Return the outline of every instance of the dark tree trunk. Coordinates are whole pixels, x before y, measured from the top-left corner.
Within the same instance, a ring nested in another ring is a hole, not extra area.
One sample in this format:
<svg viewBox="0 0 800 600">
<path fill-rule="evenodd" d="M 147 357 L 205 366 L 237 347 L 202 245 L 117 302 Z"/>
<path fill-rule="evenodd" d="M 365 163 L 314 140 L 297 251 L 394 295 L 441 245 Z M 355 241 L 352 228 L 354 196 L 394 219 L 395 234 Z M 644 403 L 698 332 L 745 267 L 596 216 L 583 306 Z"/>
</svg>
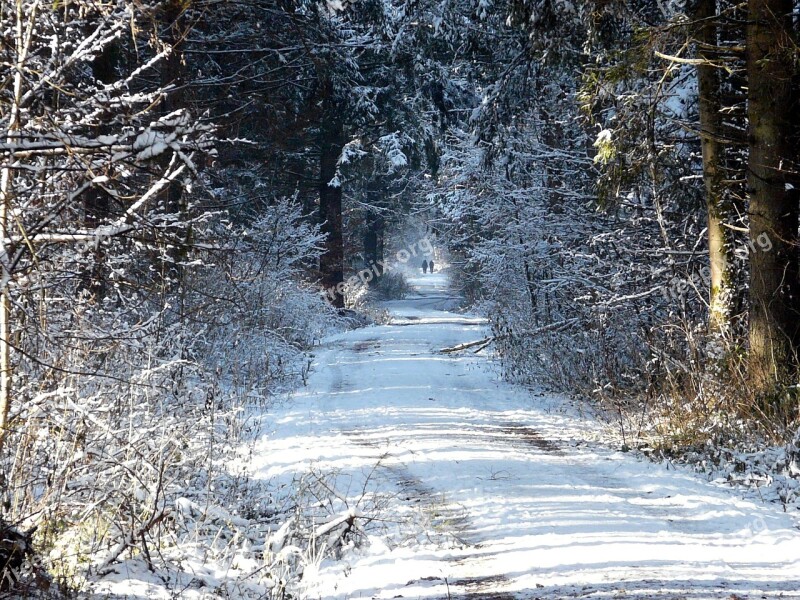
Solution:
<svg viewBox="0 0 800 600">
<path fill-rule="evenodd" d="M 321 283 L 331 303 L 338 308 L 344 308 L 343 282 L 344 278 L 344 263 L 342 213 L 342 189 L 340 184 L 330 185 L 336 174 L 337 162 L 344 145 L 343 125 L 337 112 L 332 83 L 328 80 L 324 86 L 322 121 L 320 125 L 320 140 L 319 214 L 323 232 L 326 236 L 325 250 L 320 260 Z"/>
<path fill-rule="evenodd" d="M 749 328 L 751 381 L 756 394 L 761 397 L 770 395 L 792 375 L 795 369 L 795 353 L 800 322 L 797 309 L 798 255 L 798 199 L 795 190 L 787 190 L 788 172 L 797 168 L 792 162 L 797 149 L 793 147 L 795 83 L 791 33 L 792 0 L 748 0 L 747 50 L 749 147 L 748 185 L 750 190 L 750 323 Z"/>
<path fill-rule="evenodd" d="M 83 225 L 88 230 L 93 230 L 108 220 L 111 209 L 110 197 L 107 192 L 98 187 L 93 187 L 82 194 L 83 208 Z M 81 275 L 81 280 L 78 288 L 80 292 L 87 291 L 96 301 L 102 299 L 106 292 L 106 281 L 102 271 L 105 258 L 102 246 L 98 244 L 92 251 L 92 263 Z M 92 71 L 95 78 L 105 84 L 110 84 L 116 80 L 116 68 L 119 58 L 119 48 L 116 42 L 106 46 L 101 54 L 96 57 L 92 64 Z M 111 131 L 109 125 L 101 125 L 95 128 L 98 135 L 107 134 Z M 103 173 L 92 172 L 87 175 L 93 177 L 103 175 Z"/>
<path fill-rule="evenodd" d="M 526 257 L 523 261 L 524 271 L 526 279 L 526 285 L 531 308 L 531 314 L 533 315 L 535 324 L 539 325 L 540 321 L 539 317 L 538 306 L 536 291 L 536 281 L 534 280 L 532 271 L 529 262 Z"/>
<path fill-rule="evenodd" d="M 79 291 L 86 291 L 97 301 L 101 300 L 106 294 L 106 281 L 103 272 L 103 264 L 106 257 L 102 246 L 98 243 L 91 251 L 93 255 L 91 264 L 87 267 L 81 275 L 81 280 L 78 287 Z M 88 230 L 92 230 L 106 222 L 110 214 L 110 198 L 104 190 L 97 188 L 92 188 L 83 193 L 84 220 L 84 227 Z"/>
<path fill-rule="evenodd" d="M 366 230 L 364 238 L 364 256 L 367 268 L 383 260 L 383 246 L 384 228 L 385 224 L 382 216 L 374 212 L 368 212 L 366 220 Z"/>
<path fill-rule="evenodd" d="M 183 87 L 184 79 L 183 59 L 181 45 L 187 29 L 183 19 L 184 5 L 180 0 L 169 0 L 164 11 L 165 41 L 173 48 L 163 63 L 161 74 L 161 84 L 165 87 L 175 88 L 168 92 L 161 105 L 161 113 L 165 115 L 185 107 Z M 166 239 L 167 248 L 166 255 L 167 259 L 166 278 L 173 286 L 179 286 L 183 279 L 184 269 L 183 264 L 186 262 L 191 234 L 191 227 L 187 224 L 188 210 L 187 199 L 184 194 L 183 183 L 176 179 L 169 183 L 164 193 L 165 212 L 176 216 L 176 222 L 167 234 Z M 166 167 L 172 155 L 166 152 L 161 166 Z"/>
</svg>

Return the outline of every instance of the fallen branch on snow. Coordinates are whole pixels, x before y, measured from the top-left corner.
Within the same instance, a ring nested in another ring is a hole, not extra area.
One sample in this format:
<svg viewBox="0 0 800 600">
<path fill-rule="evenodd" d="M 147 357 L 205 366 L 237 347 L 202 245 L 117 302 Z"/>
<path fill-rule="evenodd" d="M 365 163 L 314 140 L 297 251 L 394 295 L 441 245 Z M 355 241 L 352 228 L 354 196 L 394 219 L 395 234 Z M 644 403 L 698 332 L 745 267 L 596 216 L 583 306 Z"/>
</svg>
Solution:
<svg viewBox="0 0 800 600">
<path fill-rule="evenodd" d="M 440 349 L 438 353 L 453 353 L 479 346 L 474 352 L 477 353 L 493 342 L 511 337 L 514 335 L 534 335 L 548 332 L 561 330 L 577 323 L 577 319 L 569 319 L 547 325 L 536 329 L 523 331 L 514 333 L 509 332 L 499 335 L 491 336 L 478 340 L 467 342 L 450 347 Z"/>
<path fill-rule="evenodd" d="M 443 348 L 438 351 L 441 353 L 452 353 L 464 350 L 479 345 L 487 345 L 498 339 L 508 337 L 508 333 L 501 336 L 492 336 L 478 340 L 464 343 L 456 345 L 457 346 Z M 484 347 L 482 346 L 478 351 Z"/>
</svg>

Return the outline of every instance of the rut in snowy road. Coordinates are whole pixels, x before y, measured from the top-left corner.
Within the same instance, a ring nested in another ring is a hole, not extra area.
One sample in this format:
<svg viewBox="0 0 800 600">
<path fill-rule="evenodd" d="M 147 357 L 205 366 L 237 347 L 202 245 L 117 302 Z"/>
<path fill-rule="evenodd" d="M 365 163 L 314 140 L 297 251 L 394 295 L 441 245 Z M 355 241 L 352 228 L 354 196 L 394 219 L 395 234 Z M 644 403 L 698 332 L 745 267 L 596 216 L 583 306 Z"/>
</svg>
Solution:
<svg viewBox="0 0 800 600">
<path fill-rule="evenodd" d="M 596 424 L 575 417 L 565 400 L 502 383 L 487 357 L 469 352 L 442 355 L 439 350 L 486 336 L 484 320 L 457 312 L 458 300 L 447 293 L 446 273 L 411 279 L 418 291 L 404 300 L 387 303 L 392 322 L 340 334 L 325 341 L 317 354 L 308 387 L 298 392 L 291 405 L 270 416 L 270 430 L 257 447 L 257 476 L 286 482 L 309 469 L 337 474 L 337 480 L 350 482 L 340 493 L 356 495 L 371 485 L 383 499 L 367 544 L 306 573 L 307 595 L 312 598 L 613 598 L 800 598 L 800 535 L 788 516 L 771 507 L 740 499 L 734 492 L 702 481 L 692 474 L 586 442 L 597 430 Z"/>
</svg>

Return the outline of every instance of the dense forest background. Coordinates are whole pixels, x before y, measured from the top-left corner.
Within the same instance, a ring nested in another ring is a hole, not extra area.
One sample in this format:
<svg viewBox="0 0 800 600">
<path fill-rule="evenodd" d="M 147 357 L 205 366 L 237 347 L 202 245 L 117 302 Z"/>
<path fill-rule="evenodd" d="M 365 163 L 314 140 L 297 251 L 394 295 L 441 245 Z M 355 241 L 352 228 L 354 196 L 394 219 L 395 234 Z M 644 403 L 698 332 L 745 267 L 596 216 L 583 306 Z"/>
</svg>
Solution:
<svg viewBox="0 0 800 600">
<path fill-rule="evenodd" d="M 17 585 L 23 568 L 30 594 L 46 583 L 67 593 L 108 572 L 125 553 L 140 552 L 151 565 L 163 560 L 164 539 L 205 536 L 229 526 L 209 506 L 246 520 L 276 514 L 246 478 L 231 478 L 222 465 L 248 430 L 247 411 L 302 383 L 309 368 L 308 352 L 326 333 L 381 318 L 371 301 L 404 293 L 403 274 L 382 269 L 396 249 L 431 238 L 447 256 L 470 306 L 490 317 L 493 348 L 508 378 L 590 398 L 616 415 L 627 445 L 676 456 L 718 456 L 722 447 L 790 444 L 798 421 L 797 361 L 799 314 L 800 5 L 794 0 L 589 1 L 579 0 L 281 0 L 5 1 L 0 6 L 0 266 L 0 489 L 5 538 L 4 590 Z M 283 561 L 271 571 L 284 573 L 281 591 L 298 571 Z M 377 275 L 368 285 L 354 284 L 365 268 Z M 39 557 L 24 569 L 22 557 L 32 547 Z M 228 543 L 215 552 L 241 552 Z"/>
</svg>

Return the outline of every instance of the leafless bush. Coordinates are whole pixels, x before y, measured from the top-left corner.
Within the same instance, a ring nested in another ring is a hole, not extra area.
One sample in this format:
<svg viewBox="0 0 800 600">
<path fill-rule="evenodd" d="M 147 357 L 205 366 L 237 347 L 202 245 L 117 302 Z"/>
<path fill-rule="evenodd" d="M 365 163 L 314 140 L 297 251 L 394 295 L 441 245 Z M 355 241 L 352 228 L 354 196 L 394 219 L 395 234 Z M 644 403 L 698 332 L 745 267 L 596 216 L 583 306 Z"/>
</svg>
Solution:
<svg viewBox="0 0 800 600">
<path fill-rule="evenodd" d="M 397 300 L 405 298 L 407 294 L 411 291 L 411 287 L 408 283 L 403 273 L 395 271 L 387 271 L 380 276 L 374 284 L 372 284 L 370 289 L 376 299 L 383 300 Z"/>
</svg>

